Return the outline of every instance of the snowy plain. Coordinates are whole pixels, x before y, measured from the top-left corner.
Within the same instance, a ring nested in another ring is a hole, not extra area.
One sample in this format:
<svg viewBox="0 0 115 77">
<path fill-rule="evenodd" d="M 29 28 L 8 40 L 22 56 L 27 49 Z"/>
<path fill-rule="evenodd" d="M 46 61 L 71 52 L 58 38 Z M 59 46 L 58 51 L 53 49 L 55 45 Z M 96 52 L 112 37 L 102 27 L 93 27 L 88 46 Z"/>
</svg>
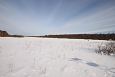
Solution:
<svg viewBox="0 0 115 77">
<path fill-rule="evenodd" d="M 75 39 L 66 39 L 48 38 L 44 38 L 26 37 L 22 38 L 4 37 L 0 37 L 0 77 L 115 77 L 115 58 L 114 56 L 100 55 L 95 53 L 95 50 L 99 44 L 108 42 L 110 41 L 98 40 L 93 40 Z"/>
</svg>

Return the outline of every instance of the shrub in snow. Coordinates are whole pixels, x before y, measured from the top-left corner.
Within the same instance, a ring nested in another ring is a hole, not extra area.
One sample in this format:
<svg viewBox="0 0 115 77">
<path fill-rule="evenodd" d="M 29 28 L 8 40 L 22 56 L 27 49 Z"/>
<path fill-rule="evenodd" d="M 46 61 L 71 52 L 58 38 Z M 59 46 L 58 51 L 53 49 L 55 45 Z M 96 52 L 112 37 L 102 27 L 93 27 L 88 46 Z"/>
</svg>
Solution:
<svg viewBox="0 0 115 77">
<path fill-rule="evenodd" d="M 110 55 L 115 54 L 115 42 L 110 42 L 108 43 L 99 45 L 97 49 L 96 48 L 96 53 L 107 55 Z"/>
</svg>

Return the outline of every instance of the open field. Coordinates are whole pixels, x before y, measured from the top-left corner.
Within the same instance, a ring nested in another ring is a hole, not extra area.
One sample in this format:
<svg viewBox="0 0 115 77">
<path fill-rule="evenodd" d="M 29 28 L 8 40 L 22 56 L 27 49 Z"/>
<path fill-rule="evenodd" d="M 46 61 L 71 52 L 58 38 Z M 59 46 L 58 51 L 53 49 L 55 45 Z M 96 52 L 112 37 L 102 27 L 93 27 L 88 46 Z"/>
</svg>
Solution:
<svg viewBox="0 0 115 77">
<path fill-rule="evenodd" d="M 4 37 L 0 37 L 0 77 L 115 77 L 115 58 L 114 56 L 100 55 L 95 53 L 95 49 L 98 48 L 96 47 L 102 43 L 106 43 L 111 41 L 97 40 L 93 40 L 75 39 L 66 39 L 48 38 L 44 38 L 26 37 L 22 38 Z"/>
</svg>

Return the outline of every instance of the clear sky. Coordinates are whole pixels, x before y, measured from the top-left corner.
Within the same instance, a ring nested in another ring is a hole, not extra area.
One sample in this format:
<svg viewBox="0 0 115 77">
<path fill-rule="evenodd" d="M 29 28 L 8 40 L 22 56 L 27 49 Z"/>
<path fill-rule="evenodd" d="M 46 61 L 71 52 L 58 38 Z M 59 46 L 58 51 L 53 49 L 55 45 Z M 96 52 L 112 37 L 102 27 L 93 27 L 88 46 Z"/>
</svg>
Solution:
<svg viewBox="0 0 115 77">
<path fill-rule="evenodd" d="M 8 31 L 10 34 L 14 34 L 31 35 L 37 35 L 56 34 L 63 34 L 87 33 L 95 33 L 102 32 L 100 33 L 111 32 L 115 32 L 115 0 L 0 0 L 0 29 Z"/>
</svg>

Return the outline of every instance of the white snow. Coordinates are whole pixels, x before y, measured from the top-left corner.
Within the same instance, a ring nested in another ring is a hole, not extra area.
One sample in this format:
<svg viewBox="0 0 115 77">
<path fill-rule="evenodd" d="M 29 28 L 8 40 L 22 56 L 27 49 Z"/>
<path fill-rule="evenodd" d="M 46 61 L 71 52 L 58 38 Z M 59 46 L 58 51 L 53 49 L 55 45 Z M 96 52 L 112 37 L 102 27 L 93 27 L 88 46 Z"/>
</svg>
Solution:
<svg viewBox="0 0 115 77">
<path fill-rule="evenodd" d="M 95 53 L 95 50 L 99 44 L 107 42 L 109 42 L 110 41 L 98 40 L 93 40 L 75 39 L 65 39 L 47 38 L 40 38 L 28 37 L 20 38 L 6 37 L 2 38 L 1 36 L 0 41 L 0 77 L 115 77 L 115 58 L 114 56 L 100 55 Z"/>
</svg>

